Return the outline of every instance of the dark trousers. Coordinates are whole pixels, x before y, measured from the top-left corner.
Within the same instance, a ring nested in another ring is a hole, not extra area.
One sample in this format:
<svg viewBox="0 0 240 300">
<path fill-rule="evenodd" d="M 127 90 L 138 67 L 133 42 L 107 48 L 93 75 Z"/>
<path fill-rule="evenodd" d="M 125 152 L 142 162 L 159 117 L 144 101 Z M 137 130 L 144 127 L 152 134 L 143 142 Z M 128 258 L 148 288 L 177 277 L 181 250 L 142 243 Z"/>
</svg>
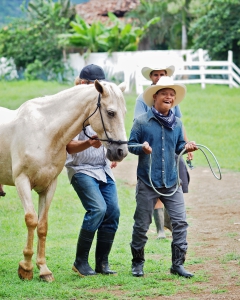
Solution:
<svg viewBox="0 0 240 300">
<path fill-rule="evenodd" d="M 148 239 L 146 234 L 152 221 L 153 210 L 159 196 L 153 189 L 152 187 L 148 186 L 138 179 L 136 190 L 136 209 L 134 215 L 134 224 L 133 229 L 131 246 L 136 249 L 140 249 L 144 247 Z M 176 244 L 179 248 L 185 252 L 187 251 L 187 241 L 186 241 L 188 225 L 186 221 L 186 216 L 185 205 L 183 196 L 182 187 L 179 187 L 175 194 L 169 197 L 165 196 L 161 196 L 161 200 L 168 212 L 171 219 L 173 229 L 172 234 L 173 240 L 173 244 Z M 174 191 L 175 187 L 156 189 L 160 192 L 164 194 L 169 194 Z"/>
</svg>

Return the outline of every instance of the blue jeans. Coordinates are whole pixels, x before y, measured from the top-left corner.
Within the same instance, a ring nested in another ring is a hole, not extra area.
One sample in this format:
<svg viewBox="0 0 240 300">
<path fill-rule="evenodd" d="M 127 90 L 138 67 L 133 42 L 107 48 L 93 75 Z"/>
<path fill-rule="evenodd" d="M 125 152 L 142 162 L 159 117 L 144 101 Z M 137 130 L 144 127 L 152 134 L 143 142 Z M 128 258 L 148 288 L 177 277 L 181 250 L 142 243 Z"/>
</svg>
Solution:
<svg viewBox="0 0 240 300">
<path fill-rule="evenodd" d="M 119 211 L 117 191 L 115 183 L 110 176 L 106 174 L 107 178 L 107 183 L 105 183 L 85 174 L 81 173 L 76 173 L 73 177 L 71 182 L 82 203 L 82 204 L 86 211 L 83 221 L 82 226 L 83 229 L 94 232 L 97 230 L 107 232 L 111 232 L 115 233 L 117 230 L 119 222 L 120 210 Z"/>
</svg>

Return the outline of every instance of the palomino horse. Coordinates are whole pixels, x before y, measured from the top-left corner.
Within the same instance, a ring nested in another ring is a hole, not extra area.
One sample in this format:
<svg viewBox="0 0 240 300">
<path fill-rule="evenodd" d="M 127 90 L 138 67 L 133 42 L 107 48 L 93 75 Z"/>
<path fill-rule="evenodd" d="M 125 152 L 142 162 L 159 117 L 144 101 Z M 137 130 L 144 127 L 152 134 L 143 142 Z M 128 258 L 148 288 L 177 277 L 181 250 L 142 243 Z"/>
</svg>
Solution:
<svg viewBox="0 0 240 300">
<path fill-rule="evenodd" d="M 46 263 L 45 250 L 48 222 L 48 212 L 56 187 L 58 174 L 62 171 L 66 158 L 66 146 L 83 128 L 83 123 L 87 118 L 86 125 L 90 124 L 100 139 L 104 139 L 104 145 L 108 149 L 107 154 L 108 158 L 113 161 L 121 161 L 127 154 L 126 134 L 124 126 L 124 118 L 126 110 L 124 98 L 122 92 L 125 88 L 124 82 L 118 86 L 112 83 L 94 81 L 95 85 L 79 85 L 65 90 L 54 95 L 30 100 L 22 104 L 17 110 L 9 110 L 5 108 L 0 108 L 0 135 L 1 139 L 0 150 L 0 183 L 11 186 L 15 185 L 23 206 L 25 215 L 25 221 L 27 228 L 27 242 L 23 252 L 24 258 L 19 264 L 18 274 L 20 278 L 29 280 L 33 278 L 33 266 L 32 261 L 34 232 L 37 227 L 38 242 L 36 263 L 40 273 L 40 278 L 51 283 L 54 278 Z M 32 188 L 39 194 L 38 215 L 34 209 L 31 193 Z M 87 119 L 95 110 L 97 106 L 97 98 L 101 94 L 100 108 L 88 119 Z M 109 139 L 114 140 L 109 143 Z M 118 140 L 118 143 L 113 142 Z"/>
</svg>

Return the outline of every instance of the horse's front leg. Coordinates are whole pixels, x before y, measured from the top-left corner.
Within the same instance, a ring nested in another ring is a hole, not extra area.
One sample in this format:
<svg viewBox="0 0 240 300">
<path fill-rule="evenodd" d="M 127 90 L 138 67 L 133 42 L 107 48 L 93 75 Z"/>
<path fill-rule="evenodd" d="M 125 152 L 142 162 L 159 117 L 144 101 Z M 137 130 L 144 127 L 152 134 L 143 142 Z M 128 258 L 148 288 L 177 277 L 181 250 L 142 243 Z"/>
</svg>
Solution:
<svg viewBox="0 0 240 300">
<path fill-rule="evenodd" d="M 27 237 L 27 243 L 23 251 L 24 256 L 24 260 L 20 261 L 19 264 L 18 274 L 20 279 L 27 280 L 31 280 L 33 277 L 33 266 L 32 262 L 33 248 L 34 232 L 38 222 L 38 218 L 34 208 L 32 199 L 30 182 L 28 177 L 22 174 L 15 179 L 15 185 L 23 206 L 25 214 L 25 221 L 27 228 L 28 232 Z"/>
<path fill-rule="evenodd" d="M 50 282 L 52 282 L 54 279 L 52 272 L 48 269 L 46 262 L 45 251 L 46 243 L 46 239 L 48 227 L 48 213 L 50 205 L 56 189 L 57 179 L 54 179 L 48 188 L 45 192 L 39 193 L 39 212 L 37 232 L 38 236 L 37 262 L 37 267 L 39 268 L 40 272 L 40 278 L 45 281 Z"/>
</svg>

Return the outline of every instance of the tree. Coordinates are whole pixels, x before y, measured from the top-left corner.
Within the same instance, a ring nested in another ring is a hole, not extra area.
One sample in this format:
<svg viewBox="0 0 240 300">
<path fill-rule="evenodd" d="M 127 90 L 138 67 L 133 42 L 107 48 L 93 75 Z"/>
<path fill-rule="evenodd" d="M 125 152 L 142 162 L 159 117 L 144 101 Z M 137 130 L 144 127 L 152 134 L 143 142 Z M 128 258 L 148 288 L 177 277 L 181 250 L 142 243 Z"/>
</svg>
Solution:
<svg viewBox="0 0 240 300">
<path fill-rule="evenodd" d="M 75 16 L 75 21 L 71 21 L 70 24 L 71 30 L 70 28 L 69 33 L 63 33 L 58 36 L 59 40 L 59 44 L 67 48 L 73 46 L 77 47 L 82 55 L 84 53 L 97 52 L 103 52 L 107 51 L 108 47 L 107 43 L 105 42 L 105 38 L 104 34 L 106 30 L 104 25 L 99 22 L 94 22 L 90 25 L 82 18 L 78 15 Z"/>
<path fill-rule="evenodd" d="M 110 21 L 113 25 L 110 25 L 107 30 L 106 35 L 106 39 L 109 48 L 108 52 L 119 51 L 134 51 L 138 50 L 138 46 L 141 39 L 148 31 L 149 27 L 159 21 L 161 19 L 158 17 L 152 18 L 146 22 L 143 26 L 139 27 L 133 25 L 129 23 L 124 23 L 119 20 L 113 13 L 109 12 L 108 14 Z"/>
<path fill-rule="evenodd" d="M 168 6 L 168 10 L 173 16 L 175 20 L 172 25 L 173 27 L 177 25 L 177 27 L 182 29 L 179 30 L 181 34 L 181 49 L 187 49 L 188 45 L 188 31 L 190 20 L 191 14 L 190 16 L 189 8 L 191 0 L 179 0 L 177 1 L 167 1 L 169 2 Z"/>
<path fill-rule="evenodd" d="M 72 19 L 75 14 L 75 10 L 74 6 L 71 5 L 71 0 L 58 0 L 58 2 L 53 2 L 53 0 L 30 0 L 27 6 L 26 1 L 27 0 L 25 0 L 22 5 L 23 10 L 27 11 L 28 17 L 32 20 L 36 20 L 34 19 L 41 20 L 47 22 L 51 22 L 54 27 L 54 23 L 56 20 L 56 18 L 62 19 L 60 18 Z"/>
<path fill-rule="evenodd" d="M 211 59 L 220 60 L 226 60 L 227 56 L 228 50 L 233 50 L 233 57 L 236 64 L 240 65 L 240 17 L 239 19 L 240 11 L 240 6 L 238 0 L 214 0 L 209 3 L 207 12 L 194 22 L 192 23 L 190 32 L 194 37 L 194 49 L 202 48 L 208 50 L 208 53 Z"/>
<path fill-rule="evenodd" d="M 76 15 L 75 20 L 70 23 L 70 25 L 72 28 L 68 34 L 63 34 L 59 35 L 59 43 L 67 48 L 73 46 L 78 47 L 81 54 L 85 53 L 96 52 L 100 52 L 127 51 L 135 51 L 138 49 L 138 45 L 141 38 L 148 29 L 150 25 L 159 20 L 159 18 L 154 18 L 145 23 L 143 27 L 137 27 L 133 26 L 130 23 L 126 24 L 119 20 L 113 13 L 109 12 L 108 14 L 109 18 L 109 23 L 105 25 L 99 22 L 94 22 L 90 25 L 80 17 L 81 16 Z"/>
<path fill-rule="evenodd" d="M 13 58 L 19 72 L 23 71 L 25 76 L 25 77 L 34 79 L 38 78 L 47 79 L 58 79 L 59 75 L 63 76 L 64 72 L 64 63 L 62 57 L 62 49 L 58 43 L 57 35 L 65 31 L 69 26 L 71 11 L 69 4 L 71 0 L 59 0 L 56 4 L 51 0 L 34 0 L 30 1 L 26 10 L 27 18 L 25 19 L 17 19 L 10 24 L 4 27 L 0 32 L 0 57 Z"/>
<path fill-rule="evenodd" d="M 190 18 L 189 6 L 191 0 L 180 0 L 176 1 L 168 0 L 161 1 L 155 0 L 140 0 L 140 5 L 133 10 L 127 13 L 127 16 L 131 18 L 140 26 L 141 26 L 154 16 L 160 16 L 160 21 L 151 26 L 147 35 L 143 40 L 141 47 L 145 49 L 164 49 L 186 49 L 188 46 L 188 30 Z"/>
</svg>

